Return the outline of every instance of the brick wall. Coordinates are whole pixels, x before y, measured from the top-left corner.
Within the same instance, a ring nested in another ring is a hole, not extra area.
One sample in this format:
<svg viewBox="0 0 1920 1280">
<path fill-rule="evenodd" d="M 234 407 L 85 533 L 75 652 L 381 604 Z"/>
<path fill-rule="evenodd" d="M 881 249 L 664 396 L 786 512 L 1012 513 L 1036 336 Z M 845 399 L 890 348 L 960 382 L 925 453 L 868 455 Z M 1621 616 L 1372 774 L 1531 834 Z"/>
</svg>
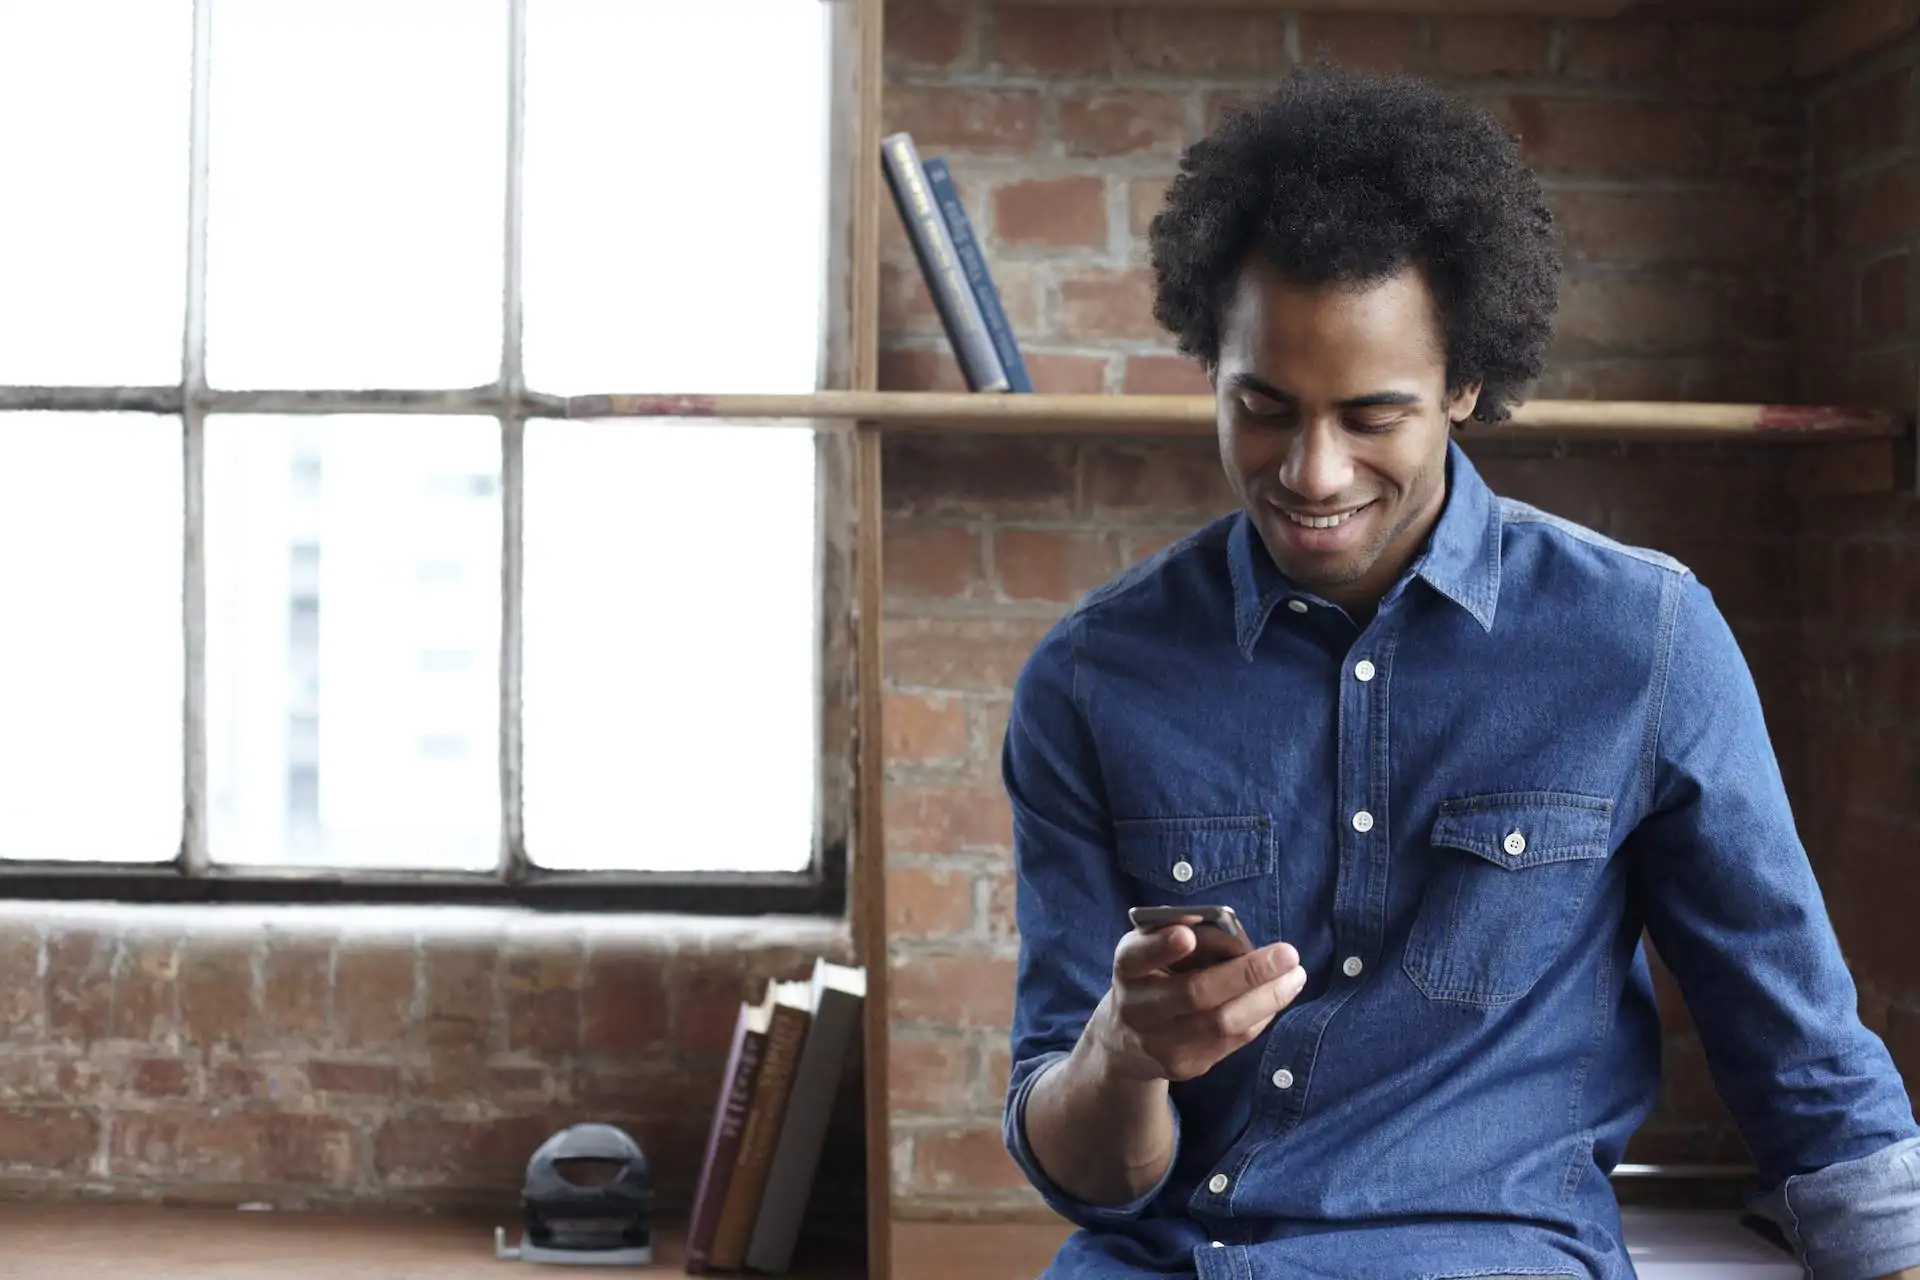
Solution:
<svg viewBox="0 0 1920 1280">
<path fill-rule="evenodd" d="M 1907 495 L 1890 495 L 1823 501 L 1807 509 L 1799 552 L 1805 595 L 1806 688 L 1811 804 L 1803 815 L 1807 838 L 1822 868 L 1839 929 L 1863 988 L 1863 1007 L 1911 1078 L 1920 1081 L 1920 962 L 1907 942 L 1920 901 L 1920 883 L 1905 860 L 1920 830 L 1920 505 Z M 1861 59 L 1812 93 L 1810 306 L 1804 381 L 1813 395 L 1856 398 L 1912 408 L 1920 343 L 1912 252 L 1920 246 L 1920 84 L 1920 35 Z"/>
<path fill-rule="evenodd" d="M 1565 320 L 1543 396 L 1790 400 L 1798 395 L 1796 300 L 1805 130 L 1786 29 L 1761 19 L 1563 23 L 1228 11 L 937 4 L 911 0 L 889 14 L 886 127 L 913 131 L 925 154 L 948 156 L 1042 390 L 1132 392 L 1204 390 L 1197 371 L 1171 354 L 1150 320 L 1143 231 L 1182 148 L 1228 103 L 1313 56 L 1426 71 L 1468 88 L 1513 123 L 1547 180 L 1570 244 Z M 1034 1202 L 1001 1150 L 997 1122 L 1004 1084 L 1013 956 L 1008 813 L 994 773 L 1011 680 L 1032 644 L 1077 593 L 1230 504 L 1211 442 L 895 439 L 887 451 L 888 876 L 893 929 L 893 1166 L 899 1212 L 915 1217 L 1030 1208 Z M 1727 447 L 1486 446 L 1474 450 L 1496 487 L 1617 535 L 1681 554 L 1717 593 L 1749 650 L 1790 776 L 1800 778 L 1796 510 L 1781 494 L 1782 456 Z M 1641 1159 L 1710 1160 L 1740 1157 L 1681 1005 L 1669 995 L 1669 1086 L 1633 1153 Z M 962 386 L 896 220 L 888 216 L 883 321 L 886 386 L 952 389 Z"/>
<path fill-rule="evenodd" d="M 802 977 L 817 954 L 846 958 L 845 931 L 829 923 L 709 921 L 531 918 L 480 910 L 203 910 L 0 903 L 0 1191 L 276 1204 L 481 1205 L 512 1213 L 529 1154 L 552 1131 L 583 1119 L 625 1125 L 650 1156 L 663 1211 L 688 1203 L 738 1002 L 770 976 Z M 858 1141 L 841 1145 L 826 1174 L 839 1187 L 858 1186 Z M 857 1084 L 850 1083 L 840 1131 L 858 1133 Z"/>
</svg>

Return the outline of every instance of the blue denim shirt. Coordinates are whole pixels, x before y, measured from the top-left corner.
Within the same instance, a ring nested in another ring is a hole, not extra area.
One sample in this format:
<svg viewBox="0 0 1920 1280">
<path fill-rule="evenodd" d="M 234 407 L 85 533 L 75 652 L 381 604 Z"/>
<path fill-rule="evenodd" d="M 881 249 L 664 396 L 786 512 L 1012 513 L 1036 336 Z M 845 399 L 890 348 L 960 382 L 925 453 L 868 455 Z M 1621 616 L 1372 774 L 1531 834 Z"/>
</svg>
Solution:
<svg viewBox="0 0 1920 1280">
<path fill-rule="evenodd" d="M 1042 640 L 1017 681 L 1002 763 L 1013 809 L 1020 955 L 1004 1139 L 1047 1203 L 1078 1225 L 1048 1276 L 1340 1280 L 1515 1274 L 1632 1277 L 1608 1175 L 1656 1097 L 1660 1032 L 1641 929 L 1681 981 L 1724 1096 L 1772 1193 L 1766 1205 L 1824 1279 L 1863 1280 L 1920 1262 L 1920 1132 L 1889 1053 L 1856 1018 L 1856 995 L 1794 825 L 1748 668 L 1710 594 L 1682 565 L 1492 494 L 1458 446 L 1450 446 L 1448 500 L 1427 546 L 1366 623 L 1284 581 L 1244 515 L 1221 518 L 1094 591 Z M 1177 1155 L 1162 1182 L 1134 1204 L 1091 1207 L 1050 1182 L 1026 1142 L 1024 1107 L 1038 1073 L 1070 1049 L 1105 990 L 1130 904 L 1229 903 L 1259 943 L 1292 942 L 1309 973 L 1305 990 L 1260 1038 L 1197 1079 L 1171 1086 Z"/>
</svg>

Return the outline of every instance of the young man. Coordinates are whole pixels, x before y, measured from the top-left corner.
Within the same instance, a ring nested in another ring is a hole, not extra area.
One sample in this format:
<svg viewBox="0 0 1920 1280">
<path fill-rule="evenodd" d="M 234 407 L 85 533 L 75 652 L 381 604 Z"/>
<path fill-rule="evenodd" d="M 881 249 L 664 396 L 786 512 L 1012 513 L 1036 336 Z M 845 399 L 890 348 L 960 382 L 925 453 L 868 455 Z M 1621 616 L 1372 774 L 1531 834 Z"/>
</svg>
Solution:
<svg viewBox="0 0 1920 1280">
<path fill-rule="evenodd" d="M 1003 755 L 1013 808 L 1021 947 L 1005 1139 L 1049 1204 L 1078 1225 L 1048 1277 L 1358 1280 L 1505 1275 L 1631 1277 L 1608 1174 L 1656 1096 L 1659 1026 L 1640 938 L 1643 926 L 1683 985 L 1725 1097 L 1772 1192 L 1765 1203 L 1818 1277 L 1920 1276 L 1920 1131 L 1888 1053 L 1856 1017 L 1856 997 L 1795 830 L 1748 669 L 1709 593 L 1683 566 L 1491 494 L 1450 434 L 1505 417 L 1547 354 L 1559 280 L 1553 219 L 1511 140 L 1484 114 L 1412 82 L 1304 74 L 1191 150 L 1151 232 L 1159 318 L 1206 367 L 1217 395 L 1220 456 L 1243 506 L 1093 592 L 1040 643 L 1018 681 Z M 1197 946 L 1192 928 L 1130 929 L 1131 905 L 1230 905 L 1258 949 L 1192 973 L 1168 969 Z"/>
</svg>

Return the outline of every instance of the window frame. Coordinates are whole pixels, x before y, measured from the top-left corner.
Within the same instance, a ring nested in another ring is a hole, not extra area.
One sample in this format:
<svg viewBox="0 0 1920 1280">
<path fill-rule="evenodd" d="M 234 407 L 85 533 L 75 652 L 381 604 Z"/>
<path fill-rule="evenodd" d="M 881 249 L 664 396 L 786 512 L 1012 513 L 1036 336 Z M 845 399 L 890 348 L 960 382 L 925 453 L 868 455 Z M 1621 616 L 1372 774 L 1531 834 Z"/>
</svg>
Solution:
<svg viewBox="0 0 1920 1280">
<path fill-rule="evenodd" d="M 574 871 L 539 868 L 529 859 L 522 820 L 520 679 L 523 591 L 524 433 L 528 420 L 567 418 L 567 398 L 528 388 L 522 368 L 522 256 L 527 0 L 496 0 L 508 27 L 503 329 L 499 376 L 486 387 L 425 390 L 220 390 L 207 386 L 205 355 L 209 105 L 214 0 L 192 0 L 192 78 L 189 139 L 188 244 L 179 386 L 0 386 L 0 412 L 135 413 L 177 418 L 182 427 L 185 684 L 182 840 L 175 858 L 163 863 L 0 860 L 0 897 L 184 903 L 498 904 L 557 909 L 839 916 L 846 911 L 856 783 L 856 466 L 852 434 L 838 421 L 809 421 L 816 443 L 816 823 L 811 865 L 801 872 Z M 207 847 L 205 480 L 207 418 L 224 412 L 290 415 L 418 414 L 492 416 L 500 426 L 502 546 L 499 671 L 501 860 L 491 871 L 461 872 L 216 864 Z M 857 158 L 858 34 L 852 22 L 829 22 L 827 253 L 824 260 L 825 344 L 819 363 L 822 388 L 848 388 L 854 363 L 852 230 Z M 710 388 L 614 389 L 683 392 Z"/>
</svg>

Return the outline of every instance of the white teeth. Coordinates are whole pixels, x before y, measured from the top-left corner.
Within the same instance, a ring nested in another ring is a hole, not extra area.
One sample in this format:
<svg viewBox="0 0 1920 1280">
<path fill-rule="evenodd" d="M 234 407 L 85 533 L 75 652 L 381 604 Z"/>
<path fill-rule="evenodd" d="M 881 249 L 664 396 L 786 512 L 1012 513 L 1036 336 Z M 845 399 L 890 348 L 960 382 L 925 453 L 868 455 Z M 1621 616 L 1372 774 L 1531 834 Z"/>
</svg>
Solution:
<svg viewBox="0 0 1920 1280">
<path fill-rule="evenodd" d="M 1327 529 L 1339 526 L 1356 515 L 1361 508 L 1355 508 L 1346 512 L 1331 516 L 1321 517 L 1303 517 L 1290 512 L 1286 513 L 1289 519 L 1295 523 L 1311 529 Z"/>
</svg>

